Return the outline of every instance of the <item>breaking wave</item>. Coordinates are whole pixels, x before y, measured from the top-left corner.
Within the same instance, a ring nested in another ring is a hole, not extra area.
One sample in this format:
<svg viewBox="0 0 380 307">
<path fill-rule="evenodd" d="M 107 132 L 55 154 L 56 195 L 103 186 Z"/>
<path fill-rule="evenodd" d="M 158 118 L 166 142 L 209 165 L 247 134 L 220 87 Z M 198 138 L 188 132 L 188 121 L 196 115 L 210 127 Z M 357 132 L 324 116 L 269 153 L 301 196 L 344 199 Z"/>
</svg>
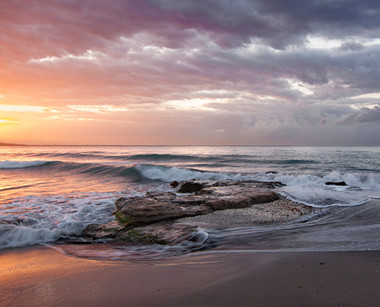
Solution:
<svg viewBox="0 0 380 307">
<path fill-rule="evenodd" d="M 182 181 L 195 179 L 200 180 L 214 180 L 218 181 L 222 180 L 233 179 L 238 180 L 244 177 L 240 174 L 233 174 L 214 172 L 207 172 L 191 169 L 186 169 L 180 168 L 155 165 L 142 164 L 135 167 L 143 177 L 148 179 L 157 180 L 168 182 L 176 180 L 177 181 Z"/>
<path fill-rule="evenodd" d="M 44 165 L 44 164 L 51 163 L 51 161 L 11 161 L 5 160 L 7 161 L 0 161 L 0 169 L 9 169 L 24 168 L 28 167 Z"/>
<path fill-rule="evenodd" d="M 112 214 L 114 207 L 115 195 L 104 193 L 93 193 L 86 195 L 78 195 L 78 199 L 68 195 L 24 197 L 17 199 L 10 203 L 1 206 L 1 210 L 4 215 L 0 222 L 0 249 L 14 247 L 24 246 L 55 241 L 63 237 L 78 236 L 89 223 L 104 223 L 108 222 L 113 218 Z"/>
<path fill-rule="evenodd" d="M 173 181 L 200 180 L 222 181 L 227 180 L 255 180 L 267 182 L 274 181 L 287 185 L 280 190 L 284 196 L 296 201 L 315 207 L 360 205 L 372 198 L 380 198 L 380 174 L 375 172 L 344 172 L 334 171 L 322 173 L 313 171 L 292 173 L 288 172 L 270 172 L 242 173 L 206 171 L 192 168 L 168 166 L 157 164 L 133 164 L 123 163 L 123 165 L 111 163 L 88 163 L 53 161 L 1 161 L 0 168 L 12 168 L 17 169 L 26 168 L 30 171 L 56 173 L 62 172 L 69 175 L 81 174 L 92 178 L 117 177 L 126 178 L 129 182 L 140 183 L 155 181 L 165 183 Z M 326 186 L 325 182 L 339 182 L 344 181 L 347 186 Z"/>
<path fill-rule="evenodd" d="M 118 165 L 99 163 L 81 163 L 73 162 L 51 161 L 26 161 L 22 162 L 18 161 L 6 161 L 4 168 L 24 168 L 33 166 L 33 170 L 37 171 L 62 172 L 68 172 L 72 174 L 84 174 L 94 176 L 120 176 L 128 178 L 132 181 L 139 182 L 146 180 L 158 180 L 164 182 L 188 180 L 196 179 L 203 180 L 221 180 L 234 179 L 239 180 L 242 176 L 239 174 L 231 174 L 216 172 L 210 172 L 194 169 L 180 168 L 161 165 L 143 164 Z"/>
<path fill-rule="evenodd" d="M 325 174 L 312 174 L 308 173 L 300 174 L 287 174 L 283 173 L 269 174 L 255 174 L 255 179 L 262 181 L 278 181 L 286 185 L 280 189 L 283 195 L 292 200 L 300 202 L 313 207 L 350 206 L 360 205 L 368 201 L 372 198 L 380 198 L 380 175 L 375 173 L 357 173 L 333 171 Z M 341 182 L 343 181 L 347 184 L 344 186 L 326 185 L 326 182 Z"/>
</svg>

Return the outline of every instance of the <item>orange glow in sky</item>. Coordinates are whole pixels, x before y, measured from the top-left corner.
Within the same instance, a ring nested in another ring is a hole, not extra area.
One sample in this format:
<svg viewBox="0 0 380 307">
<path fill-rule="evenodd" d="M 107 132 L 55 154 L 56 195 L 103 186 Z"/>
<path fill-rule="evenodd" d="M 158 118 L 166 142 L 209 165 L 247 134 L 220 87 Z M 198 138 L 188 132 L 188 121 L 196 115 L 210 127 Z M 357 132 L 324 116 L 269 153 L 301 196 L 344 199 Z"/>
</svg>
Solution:
<svg viewBox="0 0 380 307">
<path fill-rule="evenodd" d="M 303 2 L 299 4 L 305 15 L 300 19 L 295 10 L 276 1 L 239 1 L 234 4 L 223 1 L 156 1 L 135 0 L 106 2 L 100 0 L 69 2 L 62 1 L 32 2 L 20 0 L 0 2 L 0 142 L 28 144 L 171 144 L 322 145 L 380 145 L 380 94 L 379 75 L 380 40 L 376 38 L 380 27 L 378 12 L 372 8 L 366 9 L 366 1 L 359 10 L 339 4 L 326 8 L 327 15 L 322 18 L 319 14 L 322 4 Z"/>
</svg>

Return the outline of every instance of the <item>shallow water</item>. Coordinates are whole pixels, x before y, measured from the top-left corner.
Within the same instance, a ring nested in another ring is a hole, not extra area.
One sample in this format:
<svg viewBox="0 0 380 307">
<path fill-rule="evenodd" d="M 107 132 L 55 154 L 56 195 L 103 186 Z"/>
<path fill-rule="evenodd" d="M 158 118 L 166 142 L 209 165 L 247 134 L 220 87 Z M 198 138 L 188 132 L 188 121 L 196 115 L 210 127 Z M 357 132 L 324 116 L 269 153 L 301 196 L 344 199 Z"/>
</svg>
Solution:
<svg viewBox="0 0 380 307">
<path fill-rule="evenodd" d="M 287 185 L 277 191 L 289 198 L 320 209 L 319 215 L 282 225 L 265 225 L 216 231 L 211 229 L 199 229 L 199 242 L 194 245 L 169 247 L 102 247 L 104 256 L 113 254 L 119 257 L 156 257 L 187 252 L 212 247 L 212 251 L 241 249 L 246 250 L 281 249 L 354 250 L 379 249 L 380 243 L 375 234 L 378 229 L 378 203 L 367 201 L 380 198 L 380 147 L 289 147 L 223 146 L 219 147 L 211 146 L 21 146 L 17 147 L 0 147 L 0 248 L 55 242 L 61 238 L 76 238 L 89 223 L 104 223 L 113 219 L 114 202 L 119 196 L 129 197 L 144 194 L 148 191 L 162 191 L 171 190 L 168 183 L 174 180 L 236 180 L 251 179 L 265 181 L 279 181 Z M 347 186 L 326 186 L 325 181 L 345 181 Z M 94 246 L 86 248 L 97 250 Z M 80 246 L 72 249 L 80 250 Z"/>
</svg>

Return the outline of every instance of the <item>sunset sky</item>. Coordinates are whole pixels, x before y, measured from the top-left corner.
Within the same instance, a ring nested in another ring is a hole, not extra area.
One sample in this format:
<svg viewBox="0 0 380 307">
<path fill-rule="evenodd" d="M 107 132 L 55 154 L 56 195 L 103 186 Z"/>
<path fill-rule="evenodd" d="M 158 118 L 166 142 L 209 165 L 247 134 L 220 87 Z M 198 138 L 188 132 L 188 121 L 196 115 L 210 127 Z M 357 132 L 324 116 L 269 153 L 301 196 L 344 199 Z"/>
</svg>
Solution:
<svg viewBox="0 0 380 307">
<path fill-rule="evenodd" d="M 380 1 L 376 0 L 288 0 L 81 0 L 36 0 L 32 1 L 2 0 L 0 6 L 0 142 L 31 144 L 127 144 L 272 145 L 380 145 Z"/>
</svg>

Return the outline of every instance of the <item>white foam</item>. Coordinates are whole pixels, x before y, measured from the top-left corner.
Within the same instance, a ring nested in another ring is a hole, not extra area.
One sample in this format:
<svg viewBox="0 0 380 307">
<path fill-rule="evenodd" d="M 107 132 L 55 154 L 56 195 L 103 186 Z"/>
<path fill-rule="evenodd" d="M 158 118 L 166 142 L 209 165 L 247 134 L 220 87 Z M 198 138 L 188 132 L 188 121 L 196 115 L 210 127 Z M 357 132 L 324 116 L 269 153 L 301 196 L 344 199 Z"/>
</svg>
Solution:
<svg viewBox="0 0 380 307">
<path fill-rule="evenodd" d="M 155 180 L 160 180 L 165 182 L 178 181 L 183 181 L 195 179 L 202 180 L 224 180 L 231 179 L 238 180 L 244 177 L 240 174 L 233 174 L 210 172 L 203 172 L 194 170 L 154 165 L 137 165 L 136 168 L 144 178 Z"/>
<path fill-rule="evenodd" d="M 0 161 L 0 169 L 7 169 L 22 168 L 34 166 L 42 165 L 52 161 L 12 161 L 6 160 L 4 161 Z"/>
<path fill-rule="evenodd" d="M 279 181 L 287 185 L 296 186 L 310 187 L 321 186 L 325 186 L 325 182 L 336 182 L 345 181 L 347 184 L 347 186 L 354 187 L 366 188 L 371 189 L 380 189 L 380 175 L 373 173 L 345 173 L 335 171 L 325 174 L 319 174 L 301 173 L 292 174 L 282 173 L 272 174 L 258 173 L 252 176 L 254 179 L 264 181 Z M 334 187 L 338 188 L 337 186 Z"/>
<path fill-rule="evenodd" d="M 287 185 L 281 189 L 285 196 L 293 200 L 315 207 L 342 206 L 353 206 L 367 202 L 370 198 L 369 195 L 375 196 L 380 188 L 380 175 L 373 173 L 345 173 L 334 171 L 324 174 L 299 173 L 295 174 L 280 173 L 272 174 L 260 173 L 243 175 L 239 174 L 225 173 L 207 172 L 156 165 L 137 165 L 136 168 L 142 176 L 149 179 L 160 180 L 166 182 L 175 181 L 182 181 L 195 179 L 202 180 L 237 180 L 252 179 L 266 182 L 271 181 L 278 181 Z M 345 181 L 348 186 L 328 185 L 324 184 L 328 181 L 333 182 Z"/>
<path fill-rule="evenodd" d="M 60 235 L 58 231 L 45 228 L 36 228 L 23 226 L 7 225 L 0 225 L 0 248 L 15 247 L 25 246 L 40 243 L 53 241 L 59 238 Z"/>
<path fill-rule="evenodd" d="M 114 203 L 118 196 L 113 193 L 91 193 L 86 195 L 80 194 L 76 195 L 42 196 L 30 196 L 19 198 L 8 204 L 2 206 L 1 214 L 2 222 L 0 225 L 0 248 L 23 246 L 54 241 L 63 236 L 75 236 L 80 235 L 84 228 L 91 223 L 106 223 L 113 219 L 112 213 L 114 209 Z"/>
<path fill-rule="evenodd" d="M 380 190 L 380 176 L 376 174 L 372 173 L 365 174 L 361 173 L 344 173 L 335 171 L 325 174 L 284 174 L 280 173 L 276 174 L 257 174 L 261 181 L 279 181 L 287 185 L 280 190 L 289 198 L 314 207 L 345 206 L 353 206 L 362 204 L 370 200 L 370 195 L 377 195 L 376 191 Z M 326 185 L 325 182 L 336 182 L 345 181 L 347 186 Z"/>
</svg>

